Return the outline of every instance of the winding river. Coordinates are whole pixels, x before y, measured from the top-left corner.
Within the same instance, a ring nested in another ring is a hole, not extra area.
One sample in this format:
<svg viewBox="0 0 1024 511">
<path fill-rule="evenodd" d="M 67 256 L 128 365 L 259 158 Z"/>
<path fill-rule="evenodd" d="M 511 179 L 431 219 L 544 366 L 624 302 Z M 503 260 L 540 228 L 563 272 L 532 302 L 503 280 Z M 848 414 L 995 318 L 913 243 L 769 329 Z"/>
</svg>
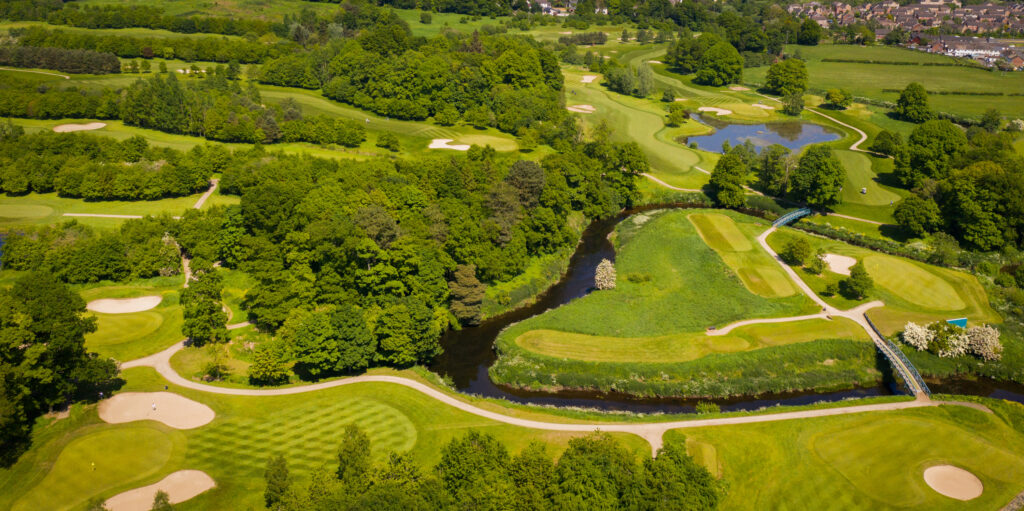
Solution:
<svg viewBox="0 0 1024 511">
<path fill-rule="evenodd" d="M 896 383 L 888 379 L 879 385 L 834 392 L 801 392 L 720 399 L 640 398 L 623 394 L 585 391 L 537 392 L 512 388 L 495 384 L 490 379 L 488 369 L 497 358 L 494 348 L 495 339 L 504 328 L 586 295 L 594 287 L 594 272 L 599 262 L 606 258 L 614 261 L 615 251 L 608 237 L 620 220 L 638 212 L 655 209 L 687 207 L 678 205 L 663 205 L 639 208 L 624 212 L 613 218 L 593 221 L 585 230 L 569 264 L 567 272 L 560 281 L 538 296 L 534 303 L 489 319 L 478 326 L 448 331 L 440 340 L 445 351 L 431 363 L 431 370 L 452 380 L 456 389 L 464 393 L 507 400 L 512 402 L 563 407 L 578 407 L 614 411 L 628 411 L 640 413 L 693 413 L 698 400 L 718 403 L 723 411 L 752 410 L 775 405 L 797 405 L 862 397 L 903 393 Z M 1024 385 L 984 380 L 978 382 L 948 379 L 943 381 L 929 380 L 932 391 L 990 396 L 1024 403 Z M 879 366 L 884 367 L 883 374 L 889 375 L 887 363 L 879 354 Z"/>
</svg>

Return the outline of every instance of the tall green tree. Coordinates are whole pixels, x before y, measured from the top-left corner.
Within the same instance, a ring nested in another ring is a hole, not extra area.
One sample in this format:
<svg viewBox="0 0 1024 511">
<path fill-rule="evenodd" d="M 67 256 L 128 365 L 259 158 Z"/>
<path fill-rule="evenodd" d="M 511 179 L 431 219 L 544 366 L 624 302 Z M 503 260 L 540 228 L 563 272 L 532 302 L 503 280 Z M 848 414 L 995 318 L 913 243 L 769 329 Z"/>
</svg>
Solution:
<svg viewBox="0 0 1024 511">
<path fill-rule="evenodd" d="M 269 458 L 264 473 L 266 487 L 264 493 L 264 500 L 265 504 L 268 509 L 276 509 L 277 504 L 281 502 L 291 485 L 290 477 L 286 459 L 280 454 Z"/>
<path fill-rule="evenodd" d="M 450 308 L 454 316 L 463 324 L 474 325 L 480 322 L 482 311 L 481 307 L 486 287 L 477 279 L 475 265 L 458 265 L 453 274 L 454 279 L 448 283 L 451 290 L 451 303 Z"/>
<path fill-rule="evenodd" d="M 711 174 L 710 183 L 711 192 L 717 203 L 721 206 L 731 208 L 742 207 L 747 203 L 744 191 L 744 186 L 748 172 L 747 167 L 738 155 L 730 153 L 722 156 L 716 164 Z"/>
<path fill-rule="evenodd" d="M 780 197 L 786 194 L 788 190 L 789 180 L 791 151 L 783 145 L 773 144 L 761 150 L 756 167 L 759 186 L 763 192 L 775 196 Z"/>
<path fill-rule="evenodd" d="M 917 82 L 912 82 L 906 86 L 902 92 L 901 92 L 894 111 L 897 116 L 904 120 L 915 123 L 921 123 L 930 120 L 933 116 L 928 103 L 928 96 L 924 86 Z"/>
<path fill-rule="evenodd" d="M 743 59 L 735 47 L 725 41 L 721 41 L 712 46 L 702 55 L 699 67 L 694 78 L 695 82 L 703 85 L 720 86 L 732 83 L 739 83 L 742 79 Z"/>
<path fill-rule="evenodd" d="M 801 45 L 817 45 L 820 41 L 823 35 L 824 31 L 820 25 L 815 21 L 809 18 L 805 18 L 799 28 L 796 42 Z"/>
<path fill-rule="evenodd" d="M 800 59 L 793 58 L 789 58 L 771 65 L 766 75 L 766 81 L 765 88 L 775 94 L 782 96 L 793 94 L 803 94 L 807 88 L 808 73 L 804 61 Z"/>
<path fill-rule="evenodd" d="M 804 202 L 813 207 L 824 207 L 839 203 L 842 186 L 846 173 L 828 145 L 811 145 L 800 158 L 796 168 L 791 175 L 791 193 L 795 199 Z"/>
</svg>

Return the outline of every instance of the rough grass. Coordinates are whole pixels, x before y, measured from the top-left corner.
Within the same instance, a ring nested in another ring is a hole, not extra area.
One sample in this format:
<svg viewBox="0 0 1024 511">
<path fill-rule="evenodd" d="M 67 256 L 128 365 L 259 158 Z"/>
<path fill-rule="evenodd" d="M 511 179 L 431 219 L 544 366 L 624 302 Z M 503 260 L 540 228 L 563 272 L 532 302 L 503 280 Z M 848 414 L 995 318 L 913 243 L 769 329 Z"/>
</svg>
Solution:
<svg viewBox="0 0 1024 511">
<path fill-rule="evenodd" d="M 832 321 L 817 319 L 786 323 L 751 325 L 735 329 L 727 336 L 709 336 L 702 332 L 640 338 L 595 336 L 548 330 L 532 330 L 519 335 L 514 343 L 527 350 L 552 357 L 597 362 L 639 362 L 658 363 L 690 361 L 715 353 L 731 353 L 768 347 L 814 341 L 819 339 L 836 338 L 870 340 L 862 328 L 852 321 L 841 318 Z"/>
<path fill-rule="evenodd" d="M 775 260 L 757 244 L 756 237 L 768 226 L 763 222 L 743 222 L 741 229 L 730 215 L 719 213 L 691 214 L 689 218 L 696 228 L 703 241 L 716 251 L 727 265 L 735 271 L 746 288 L 757 295 L 770 298 L 791 296 L 797 292 L 786 273 L 780 268 Z"/>
<path fill-rule="evenodd" d="M 1021 490 L 1024 466 L 1022 434 L 998 416 L 960 407 L 938 407 L 714 428 L 685 430 L 687 441 L 712 444 L 722 465 L 723 479 L 730 482 L 729 490 L 719 509 L 934 509 L 999 509 Z M 923 480 L 923 469 L 936 464 L 952 464 L 969 470 L 982 480 L 985 490 L 981 497 L 966 503 L 944 497 L 928 487 Z M 1003 403 L 987 399 L 985 405 Z M 1014 403 L 1005 403 L 1007 407 L 1022 408 Z"/>
</svg>

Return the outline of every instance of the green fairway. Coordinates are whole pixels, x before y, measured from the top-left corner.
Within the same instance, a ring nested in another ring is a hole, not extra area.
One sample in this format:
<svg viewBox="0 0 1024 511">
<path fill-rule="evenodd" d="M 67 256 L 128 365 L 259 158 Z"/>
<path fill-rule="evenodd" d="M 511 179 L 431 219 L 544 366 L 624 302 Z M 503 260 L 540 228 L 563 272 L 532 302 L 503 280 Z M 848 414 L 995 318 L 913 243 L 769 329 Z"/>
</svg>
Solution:
<svg viewBox="0 0 1024 511">
<path fill-rule="evenodd" d="M 516 344 L 527 350 L 547 356 L 597 362 L 644 362 L 649 363 L 690 361 L 715 353 L 731 353 L 773 346 L 815 341 L 819 339 L 834 338 L 869 340 L 863 329 L 852 321 L 841 318 L 831 321 L 817 319 L 786 323 L 752 325 L 738 328 L 723 336 L 709 336 L 702 332 L 652 337 L 630 338 L 587 335 L 550 330 L 531 330 L 515 338 Z"/>
<path fill-rule="evenodd" d="M 827 58 L 836 59 L 915 62 L 928 63 L 955 63 L 954 58 L 894 47 L 821 44 L 817 46 L 786 46 L 786 52 L 791 54 L 798 49 L 806 61 L 810 88 L 820 90 L 835 88 L 845 88 L 857 96 L 895 102 L 901 89 L 911 82 L 920 82 L 930 91 L 954 93 L 930 95 L 929 102 L 932 108 L 938 111 L 978 117 L 988 108 L 995 108 L 1010 117 L 1024 117 L 1024 104 L 1019 97 L 1010 95 L 971 95 L 971 93 L 1024 94 L 1024 82 L 1016 73 L 993 71 L 981 68 L 961 66 L 933 66 L 876 64 L 856 62 L 822 62 Z M 764 83 L 767 67 L 744 69 L 744 80 L 753 83 Z"/>
<path fill-rule="evenodd" d="M 120 314 L 90 313 L 97 317 L 97 331 L 86 336 L 86 348 L 122 362 L 137 359 L 163 350 L 183 338 L 181 331 L 183 321 L 182 309 L 177 301 L 182 277 L 168 277 L 124 285 L 109 285 L 84 289 L 80 293 L 87 302 L 103 298 L 128 298 L 153 295 L 162 295 L 163 299 L 157 307 L 147 311 Z"/>
<path fill-rule="evenodd" d="M 762 509 L 794 510 L 813 509 L 999 509 L 1024 488 L 1024 437 L 1007 421 L 1021 418 L 1021 405 L 1006 403 L 1003 407 L 1017 409 L 1011 416 L 989 414 L 968 408 L 942 407 L 722 427 L 681 430 L 689 443 L 712 445 L 712 449 L 702 448 L 704 458 L 715 454 L 715 461 L 721 464 L 723 479 L 729 483 L 729 490 L 720 510 Z M 969 470 L 983 481 L 984 491 L 981 496 L 966 503 L 942 496 L 927 486 L 923 478 L 923 469 L 937 464 L 951 464 Z"/>
<path fill-rule="evenodd" d="M 902 199 L 901 195 L 879 184 L 875 173 L 872 169 L 872 158 L 862 153 L 845 150 L 836 150 L 834 153 L 847 173 L 842 192 L 842 204 L 850 203 L 871 206 L 889 206 Z M 866 193 L 861 193 L 862 188 Z"/>
<path fill-rule="evenodd" d="M 744 222 L 742 232 L 731 216 L 714 212 L 713 214 L 692 214 L 688 216 L 703 240 L 720 255 L 725 263 L 734 270 L 747 289 L 758 295 L 769 298 L 791 296 L 797 292 L 789 277 L 778 265 L 775 260 L 756 243 L 756 237 L 767 227 L 761 223 Z"/>
<path fill-rule="evenodd" d="M 61 452 L 42 480 L 13 503 L 12 510 L 19 511 L 78 509 L 93 495 L 111 494 L 145 484 L 156 475 L 168 472 L 168 466 L 182 464 L 185 444 L 184 434 L 148 421 L 147 423 L 109 426 L 81 436 L 70 442 Z"/>
<path fill-rule="evenodd" d="M 16 226 L 46 224 L 75 220 L 82 223 L 98 227 L 118 227 L 125 219 L 115 218 L 77 217 L 65 217 L 65 213 L 105 214 L 122 215 L 179 215 L 195 204 L 201 194 L 150 201 L 90 201 L 60 197 L 55 193 L 41 194 L 32 193 L 19 196 L 0 195 L 0 230 L 6 230 Z"/>
<path fill-rule="evenodd" d="M 959 310 L 967 306 L 948 282 L 908 261 L 889 256 L 873 255 L 863 258 L 864 265 L 877 284 L 906 300 L 927 309 L 942 310 Z"/>
</svg>

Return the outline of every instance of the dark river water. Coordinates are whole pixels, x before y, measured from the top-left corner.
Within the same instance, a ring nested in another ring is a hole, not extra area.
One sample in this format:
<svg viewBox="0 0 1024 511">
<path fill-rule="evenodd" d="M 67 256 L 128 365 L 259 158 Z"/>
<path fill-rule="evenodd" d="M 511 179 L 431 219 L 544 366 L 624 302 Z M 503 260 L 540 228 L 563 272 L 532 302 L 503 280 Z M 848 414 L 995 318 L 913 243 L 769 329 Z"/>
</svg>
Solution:
<svg viewBox="0 0 1024 511">
<path fill-rule="evenodd" d="M 903 391 L 890 379 L 878 385 L 835 392 L 803 392 L 718 399 L 639 398 L 622 394 L 587 391 L 533 392 L 497 385 L 489 378 L 488 369 L 496 360 L 494 342 L 498 334 L 506 327 L 586 295 L 594 287 L 594 272 L 599 262 L 605 258 L 614 261 L 614 248 L 607 238 L 620 220 L 639 211 L 686 206 L 662 205 L 632 210 L 609 219 L 593 221 L 585 230 L 563 278 L 538 297 L 532 304 L 489 319 L 478 326 L 448 331 L 441 340 L 445 352 L 432 362 L 430 369 L 438 374 L 451 378 L 457 390 L 464 393 L 530 404 L 629 411 L 641 413 L 693 413 L 698 400 L 718 403 L 723 410 L 752 410 L 775 405 L 797 405 L 870 396 L 899 394 Z M 1024 403 L 1024 386 L 991 382 L 949 381 L 942 383 L 928 381 L 933 391 L 998 397 Z M 879 355 L 878 364 L 884 374 L 889 374 L 888 363 Z"/>
<path fill-rule="evenodd" d="M 692 115 L 695 119 L 716 129 L 715 133 L 707 135 L 688 137 L 683 143 L 696 143 L 699 149 L 714 152 L 721 152 L 723 142 L 728 141 L 732 146 L 740 145 L 749 139 L 759 152 L 763 148 L 773 144 L 780 144 L 796 152 L 806 145 L 828 142 L 839 139 L 842 135 L 839 131 L 816 124 L 797 121 L 768 123 L 764 124 L 736 124 L 724 122 L 711 116 Z"/>
</svg>

